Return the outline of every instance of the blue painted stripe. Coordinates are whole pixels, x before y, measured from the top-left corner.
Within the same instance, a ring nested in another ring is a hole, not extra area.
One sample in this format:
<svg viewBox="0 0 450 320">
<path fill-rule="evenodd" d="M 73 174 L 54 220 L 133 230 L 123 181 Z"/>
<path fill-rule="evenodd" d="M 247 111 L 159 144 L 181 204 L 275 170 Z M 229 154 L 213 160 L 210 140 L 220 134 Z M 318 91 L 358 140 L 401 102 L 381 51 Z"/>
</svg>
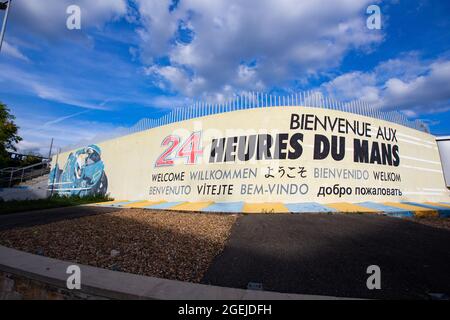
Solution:
<svg viewBox="0 0 450 320">
<path fill-rule="evenodd" d="M 372 202 L 361 202 L 363 203 L 358 203 L 358 205 L 376 210 L 378 210 L 382 211 L 388 215 L 388 216 L 397 217 L 413 217 L 414 213 L 408 210 L 400 208 L 393 207 L 378 203 Z"/>
<path fill-rule="evenodd" d="M 401 202 L 407 204 L 421 207 L 426 208 L 432 209 L 436 210 L 439 214 L 440 217 L 450 217 L 450 208 L 441 207 L 439 206 L 435 206 L 430 204 L 411 202 Z"/>
<path fill-rule="evenodd" d="M 127 201 L 121 201 L 123 202 L 118 202 L 110 204 L 106 203 L 95 203 L 92 205 L 103 207 L 120 207 L 120 206 L 131 202 Z"/>
<path fill-rule="evenodd" d="M 119 202 L 107 205 L 107 206 L 116 207 L 120 207 L 124 205 L 138 202 L 143 201 L 141 200 L 135 200 L 133 201 L 127 201 Z"/>
<path fill-rule="evenodd" d="M 324 205 L 318 204 L 320 203 L 310 202 L 308 202 L 304 203 L 286 203 L 285 205 L 291 213 L 323 213 L 336 212 L 335 208 L 330 208 Z"/>
<path fill-rule="evenodd" d="M 244 206 L 244 202 L 219 202 L 211 205 L 203 209 L 202 210 L 202 211 L 211 212 L 242 212 L 243 206 Z"/>
<path fill-rule="evenodd" d="M 179 201 L 181 202 L 166 202 L 158 204 L 147 206 L 142 208 L 155 209 L 169 209 L 171 207 L 175 206 L 179 204 L 184 203 L 184 201 Z"/>
</svg>

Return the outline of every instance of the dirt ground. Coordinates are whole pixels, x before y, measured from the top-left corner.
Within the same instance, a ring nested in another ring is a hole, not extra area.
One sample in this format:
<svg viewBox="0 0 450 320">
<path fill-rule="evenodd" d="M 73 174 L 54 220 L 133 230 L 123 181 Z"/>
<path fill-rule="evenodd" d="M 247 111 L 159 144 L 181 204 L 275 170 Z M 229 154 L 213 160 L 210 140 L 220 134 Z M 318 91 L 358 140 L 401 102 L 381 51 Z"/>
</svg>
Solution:
<svg viewBox="0 0 450 320">
<path fill-rule="evenodd" d="M 0 244 L 9 247 L 45 256 L 108 269 L 150 276 L 194 282 L 199 282 L 209 266 L 213 258 L 223 250 L 225 242 L 230 234 L 230 230 L 238 215 L 168 212 L 134 209 L 125 209 L 116 212 L 62 221 L 20 229 L 16 229 L 0 232 Z"/>
</svg>

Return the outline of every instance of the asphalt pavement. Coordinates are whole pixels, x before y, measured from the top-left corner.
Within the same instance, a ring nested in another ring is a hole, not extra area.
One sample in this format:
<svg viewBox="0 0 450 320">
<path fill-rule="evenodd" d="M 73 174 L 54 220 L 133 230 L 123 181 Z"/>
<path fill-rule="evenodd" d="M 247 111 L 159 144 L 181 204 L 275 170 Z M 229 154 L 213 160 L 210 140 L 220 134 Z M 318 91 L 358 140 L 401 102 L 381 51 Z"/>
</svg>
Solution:
<svg viewBox="0 0 450 320">
<path fill-rule="evenodd" d="M 420 299 L 443 298 L 450 296 L 450 231 L 421 224 L 408 220 L 368 214 L 254 214 L 240 216 L 234 226 L 223 251 L 213 261 L 201 283 L 238 288 L 247 288 L 249 283 L 262 286 L 264 290 L 279 292 L 356 298 L 393 299 Z M 122 210 L 121 208 L 86 206 L 78 206 L 34 211 L 4 215 L 0 215 L 0 230 L 33 226 L 47 223 Z M 367 268 L 372 265 L 380 266 L 381 273 L 381 290 L 369 290 L 366 285 L 368 277 Z"/>
<path fill-rule="evenodd" d="M 450 295 L 450 231 L 431 227 L 402 219 L 375 215 L 315 214 L 281 214 L 277 215 L 242 215 L 233 227 L 231 235 L 223 252 L 216 257 L 203 279 L 202 283 L 239 288 L 246 288 L 250 282 L 261 285 L 264 290 L 282 292 L 358 298 L 409 299 L 445 298 L 445 294 Z M 381 276 L 381 290 L 369 290 L 366 285 L 368 276 L 367 269 L 371 265 L 380 266 Z"/>
</svg>

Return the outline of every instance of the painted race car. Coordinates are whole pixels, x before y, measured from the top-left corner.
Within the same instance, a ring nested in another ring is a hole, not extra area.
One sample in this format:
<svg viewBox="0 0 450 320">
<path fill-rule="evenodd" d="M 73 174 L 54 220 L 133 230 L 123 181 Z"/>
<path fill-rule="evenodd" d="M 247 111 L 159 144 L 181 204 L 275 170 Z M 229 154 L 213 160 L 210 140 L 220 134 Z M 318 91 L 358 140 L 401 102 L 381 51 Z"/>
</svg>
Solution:
<svg viewBox="0 0 450 320">
<path fill-rule="evenodd" d="M 104 171 L 104 164 L 101 158 L 101 149 L 97 145 L 92 145 L 78 150 L 74 153 L 70 153 L 63 170 L 59 168 L 58 163 L 51 171 L 49 177 L 49 191 L 62 195 L 75 195 L 79 196 L 94 195 L 105 195 L 107 191 L 108 183 L 106 175 Z"/>
</svg>

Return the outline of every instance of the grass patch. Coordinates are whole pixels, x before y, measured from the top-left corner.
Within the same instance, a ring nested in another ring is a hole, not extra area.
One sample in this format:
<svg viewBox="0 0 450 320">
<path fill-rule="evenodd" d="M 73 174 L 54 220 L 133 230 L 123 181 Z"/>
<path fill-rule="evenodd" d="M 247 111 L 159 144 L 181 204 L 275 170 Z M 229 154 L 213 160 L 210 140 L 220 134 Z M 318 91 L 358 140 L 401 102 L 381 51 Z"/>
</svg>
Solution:
<svg viewBox="0 0 450 320">
<path fill-rule="evenodd" d="M 73 206 L 86 204 L 109 201 L 114 200 L 108 196 L 88 196 L 84 197 L 74 196 L 62 196 L 56 195 L 46 199 L 30 200 L 20 200 L 4 201 L 0 200 L 0 215 L 4 214 L 8 214 L 20 212 L 53 208 Z"/>
</svg>

